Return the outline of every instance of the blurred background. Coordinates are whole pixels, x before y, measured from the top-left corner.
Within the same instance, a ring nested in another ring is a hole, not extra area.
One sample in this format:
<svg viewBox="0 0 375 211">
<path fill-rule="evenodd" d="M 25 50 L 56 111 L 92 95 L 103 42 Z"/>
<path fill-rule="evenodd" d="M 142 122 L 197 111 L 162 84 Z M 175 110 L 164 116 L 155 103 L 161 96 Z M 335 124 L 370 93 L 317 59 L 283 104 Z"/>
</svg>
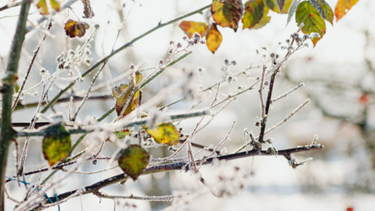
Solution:
<svg viewBox="0 0 375 211">
<path fill-rule="evenodd" d="M 372 210 L 375 206 L 374 188 L 375 184 L 375 120 L 374 116 L 375 70 L 375 22 L 372 16 L 375 12 L 375 1 L 360 0 L 344 18 L 332 25 L 326 22 L 327 32 L 315 47 L 305 48 L 295 53 L 283 66 L 277 78 L 274 96 L 278 96 L 303 82 L 305 86 L 272 105 L 268 121 L 269 127 L 282 120 L 308 98 L 312 101 L 285 124 L 267 136 L 273 139 L 273 144 L 278 150 L 310 144 L 315 134 L 319 136 L 318 143 L 325 146 L 324 150 L 295 154 L 299 161 L 313 156 L 313 160 L 293 170 L 283 156 L 277 156 L 246 158 L 201 168 L 202 177 L 208 182 L 206 188 L 192 174 L 180 171 L 141 176 L 137 182 L 128 181 L 123 185 L 113 185 L 104 189 L 104 193 L 122 195 L 176 195 L 174 202 L 157 202 L 101 199 L 90 194 L 72 199 L 61 205 L 61 210 L 164 210 L 275 210 Z M 224 59 L 235 60 L 237 64 L 229 67 L 229 74 L 246 70 L 244 74 L 233 77 L 232 81 L 221 86 L 219 99 L 250 85 L 261 73 L 260 65 L 269 64 L 269 53 L 277 53 L 282 57 L 287 52 L 280 49 L 297 29 L 294 19 L 286 26 L 287 16 L 270 12 L 271 22 L 259 30 L 242 29 L 242 24 L 236 33 L 227 28 L 219 28 L 224 40 L 214 55 L 203 45 L 196 45 L 191 48 L 194 53 L 164 73 L 145 88 L 143 98 L 145 102 L 166 86 L 177 91 L 163 101 L 163 105 L 180 99 L 187 83 L 197 95 L 192 98 L 178 103 L 170 107 L 166 112 L 179 113 L 192 109 L 206 109 L 212 101 L 216 91 L 198 92 L 221 80 L 223 73 Z M 52 74 L 56 69 L 56 59 L 60 54 L 83 44 L 94 27 L 90 27 L 85 37 L 72 39 L 66 37 L 62 27 L 65 20 L 79 18 L 90 24 L 99 24 L 100 28 L 91 43 L 91 56 L 93 64 L 120 46 L 150 29 L 174 18 L 208 5 L 211 1 L 193 0 L 187 1 L 165 0 L 161 1 L 143 0 L 113 0 L 109 1 L 91 0 L 95 17 L 86 21 L 81 18 L 83 9 L 81 2 L 74 3 L 71 10 L 67 10 L 53 17 L 55 22 L 38 56 L 26 85 L 26 89 L 41 81 L 40 69 L 44 68 Z M 111 95 L 110 88 L 119 82 L 105 83 L 127 71 L 130 64 L 135 64 L 141 68 L 157 66 L 159 60 L 167 58 L 171 40 L 182 42 L 183 32 L 177 22 L 154 32 L 138 41 L 134 45 L 111 58 L 96 84 L 104 84 L 92 95 Z M 208 146 L 215 145 L 226 136 L 234 120 L 235 126 L 223 150 L 231 153 L 243 144 L 243 132 L 245 128 L 258 134 L 259 129 L 255 124 L 260 115 L 258 92 L 256 88 L 237 97 L 213 118 L 209 125 L 195 135 L 193 142 Z M 0 12 L 1 75 L 4 71 L 17 19 L 19 7 Z M 41 24 L 27 34 L 19 69 L 20 85 L 32 55 L 40 40 L 47 24 Z M 121 173 L 120 168 L 98 174 L 90 175 L 72 175 L 54 190 L 57 194 Z M 114 105 L 114 99 L 109 98 L 105 100 L 91 100 L 86 103 L 76 122 L 85 122 L 93 116 L 99 117 Z M 26 165 L 28 171 L 48 166 L 41 153 L 41 139 L 33 138 Z M 13 118 L 15 122 L 29 122 L 36 108 L 26 108 L 15 111 Z M 26 190 L 11 181 L 7 186 L 13 198 L 23 199 Z M 74 94 L 83 97 L 94 73 L 74 87 Z M 193 118 L 177 124 L 189 135 L 200 118 Z M 79 170 L 88 172 L 106 168 L 109 164 L 101 160 L 97 165 L 85 164 Z M 49 95 L 51 97 L 67 84 L 68 76 L 63 74 Z M 149 150 L 153 157 L 162 157 L 170 154 L 166 146 Z M 25 95 L 23 103 L 37 102 L 40 88 Z M 53 106 L 54 111 L 60 113 L 67 119 L 68 102 Z M 28 25 L 33 26 L 41 16 L 33 5 Z M 111 157 L 118 145 L 109 143 L 104 148 L 103 155 Z M 10 153 L 8 168 L 8 176 L 14 175 L 14 156 Z M 203 15 L 197 14 L 183 20 L 204 22 Z M 30 182 L 36 182 L 48 174 L 44 173 L 30 178 Z M 95 137 L 88 136 L 85 140 L 86 145 L 95 144 Z M 213 196 L 222 190 L 228 190 L 222 198 Z M 115 44 L 116 35 L 124 19 L 126 20 Z M 188 84 L 185 77 L 189 73 L 193 73 L 193 79 Z M 7 209 L 12 210 L 15 204 L 8 199 Z M 326 0 L 333 9 L 337 0 Z M 104 121 L 111 122 L 117 116 L 113 114 Z M 79 71 L 84 72 L 89 66 L 80 65 Z M 0 6 L 6 5 L 7 0 L 0 0 Z M 120 82 L 126 82 L 130 79 L 124 78 Z M 18 140 L 21 147 L 24 140 Z M 202 125 L 211 118 L 207 117 Z M 212 111 L 217 112 L 220 106 Z"/>
</svg>

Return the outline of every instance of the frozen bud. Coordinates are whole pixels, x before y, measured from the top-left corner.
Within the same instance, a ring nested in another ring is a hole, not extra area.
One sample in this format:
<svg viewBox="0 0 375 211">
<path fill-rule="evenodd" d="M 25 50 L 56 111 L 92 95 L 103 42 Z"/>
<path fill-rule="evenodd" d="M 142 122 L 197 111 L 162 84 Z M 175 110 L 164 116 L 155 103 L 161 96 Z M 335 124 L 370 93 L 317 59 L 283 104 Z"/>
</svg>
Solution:
<svg viewBox="0 0 375 211">
<path fill-rule="evenodd" d="M 100 25 L 98 24 L 94 24 L 94 28 L 97 29 L 101 28 L 100 27 Z"/>
<path fill-rule="evenodd" d="M 130 64 L 129 68 L 130 70 L 134 70 L 135 69 L 135 65 L 134 64 Z"/>
<path fill-rule="evenodd" d="M 188 37 L 187 36 L 183 36 L 183 40 L 186 41 L 188 40 Z"/>
<path fill-rule="evenodd" d="M 277 55 L 276 53 L 276 59 L 280 58 L 279 57 L 278 53 Z"/>
<path fill-rule="evenodd" d="M 75 51 L 70 49 L 69 51 L 68 49 L 68 55 L 70 56 L 74 56 L 75 55 Z"/>
<path fill-rule="evenodd" d="M 199 33 L 195 32 L 193 36 L 195 39 L 200 39 L 201 37 Z"/>
<path fill-rule="evenodd" d="M 228 65 L 229 64 L 229 60 L 227 59 L 224 60 L 225 65 Z"/>
<path fill-rule="evenodd" d="M 282 51 L 283 50 L 287 50 L 289 48 L 286 46 L 281 46 Z"/>
<path fill-rule="evenodd" d="M 288 40 L 287 38 L 286 43 L 289 44 L 290 42 L 289 38 Z"/>
<path fill-rule="evenodd" d="M 87 43 L 86 48 L 90 48 L 91 46 L 92 45 L 88 44 Z"/>
<path fill-rule="evenodd" d="M 182 46 L 182 45 L 179 41 L 177 44 L 177 48 L 181 48 Z"/>
<path fill-rule="evenodd" d="M 175 45 L 173 44 L 175 43 L 172 39 L 169 44 L 171 45 Z"/>
<path fill-rule="evenodd" d="M 160 59 L 159 61 L 159 65 L 162 65 L 164 62 L 164 60 Z"/>
<path fill-rule="evenodd" d="M 256 121 L 255 124 L 255 126 L 259 127 L 260 126 L 260 122 L 258 121 Z"/>
<path fill-rule="evenodd" d="M 203 44 L 207 43 L 203 40 L 200 40 L 201 45 L 202 44 Z"/>
<path fill-rule="evenodd" d="M 317 33 L 314 32 L 310 34 L 310 37 L 313 38 L 320 38 L 320 35 Z"/>
<path fill-rule="evenodd" d="M 275 53 L 271 53 L 270 56 L 272 58 L 276 57 L 275 56 Z"/>
<path fill-rule="evenodd" d="M 296 31 L 294 34 L 295 39 L 296 38 L 300 37 L 299 36 L 299 35 Z"/>
<path fill-rule="evenodd" d="M 91 60 L 89 59 L 85 59 L 84 64 L 88 66 L 92 65 L 91 64 Z"/>
<path fill-rule="evenodd" d="M 232 66 L 233 65 L 236 65 L 236 61 L 232 60 L 234 61 L 231 61 Z"/>
<path fill-rule="evenodd" d="M 304 34 L 303 39 L 304 40 L 310 39 L 310 36 L 306 34 Z"/>
<path fill-rule="evenodd" d="M 228 78 L 228 82 L 230 83 L 233 79 L 231 76 L 229 77 Z"/>
<path fill-rule="evenodd" d="M 173 49 L 171 49 L 167 52 L 170 54 L 174 53 L 173 52 Z"/>
<path fill-rule="evenodd" d="M 265 81 L 264 84 L 265 85 L 267 86 L 269 83 L 268 81 Z"/>
<path fill-rule="evenodd" d="M 46 71 L 43 67 L 41 70 L 40 68 L 40 74 L 42 75 L 46 73 Z"/>
<path fill-rule="evenodd" d="M 188 42 L 189 45 L 194 45 L 194 41 L 190 40 Z"/>
</svg>

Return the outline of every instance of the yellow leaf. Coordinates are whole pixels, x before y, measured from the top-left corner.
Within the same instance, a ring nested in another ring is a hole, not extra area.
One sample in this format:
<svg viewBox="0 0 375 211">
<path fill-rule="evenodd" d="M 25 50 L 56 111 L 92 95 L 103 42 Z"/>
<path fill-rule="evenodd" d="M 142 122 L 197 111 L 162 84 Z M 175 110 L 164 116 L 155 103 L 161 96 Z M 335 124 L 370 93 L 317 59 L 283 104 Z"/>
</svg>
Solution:
<svg viewBox="0 0 375 211">
<path fill-rule="evenodd" d="M 220 32 L 218 30 L 216 24 L 212 24 L 207 33 L 206 38 L 206 44 L 209 49 L 214 54 L 219 47 L 222 41 L 222 36 Z"/>
<path fill-rule="evenodd" d="M 48 128 L 47 129 L 47 134 L 43 139 L 42 149 L 44 157 L 48 162 L 50 166 L 52 166 L 67 156 L 70 150 L 71 146 L 71 141 L 70 136 L 65 129 L 64 125 L 59 124 L 58 125 L 52 126 Z"/>
<path fill-rule="evenodd" d="M 40 14 L 44 15 L 48 15 L 49 14 L 46 0 L 39 0 L 39 1 L 36 5 L 38 9 L 42 9 L 40 11 Z"/>
<path fill-rule="evenodd" d="M 167 144 L 171 146 L 179 143 L 180 135 L 178 131 L 175 126 L 171 123 L 165 123 L 159 125 L 154 128 L 148 129 L 150 128 L 146 128 L 147 133 L 148 133 L 153 137 L 156 142 L 163 144 Z"/>
<path fill-rule="evenodd" d="M 51 7 L 56 11 L 60 11 L 61 8 L 60 3 L 56 0 L 50 0 Z"/>
</svg>

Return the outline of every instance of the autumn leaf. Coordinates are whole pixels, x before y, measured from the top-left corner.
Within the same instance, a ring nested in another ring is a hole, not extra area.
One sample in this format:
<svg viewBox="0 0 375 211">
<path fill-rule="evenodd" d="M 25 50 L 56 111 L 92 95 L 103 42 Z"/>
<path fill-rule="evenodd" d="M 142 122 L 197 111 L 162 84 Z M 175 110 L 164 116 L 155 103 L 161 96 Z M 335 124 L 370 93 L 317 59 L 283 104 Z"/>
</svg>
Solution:
<svg viewBox="0 0 375 211">
<path fill-rule="evenodd" d="M 338 22 L 355 4 L 359 1 L 357 0 L 338 0 L 338 1 L 336 5 L 335 10 L 336 22 Z"/>
<path fill-rule="evenodd" d="M 321 36 L 319 37 L 314 37 L 312 40 L 314 47 L 318 41 L 323 37 L 326 31 L 326 26 L 324 20 L 321 16 L 320 14 L 315 8 L 309 1 L 304 1 L 299 4 L 296 13 L 296 21 L 298 25 L 305 24 L 302 28 L 302 32 L 306 34 L 310 34 L 314 32 L 319 34 Z"/>
<path fill-rule="evenodd" d="M 326 0 L 310 0 L 310 1 L 314 7 L 318 10 L 323 18 L 328 21 L 333 25 L 333 11 L 329 5 L 324 1 Z"/>
<path fill-rule="evenodd" d="M 218 31 L 217 26 L 216 24 L 212 24 L 207 33 L 206 38 L 206 44 L 209 49 L 214 54 L 219 47 L 222 41 L 222 36 L 220 32 Z"/>
<path fill-rule="evenodd" d="M 91 7 L 91 4 L 89 0 L 82 0 L 82 2 L 84 6 L 84 13 L 83 11 L 84 15 L 83 18 L 91 18 L 95 16 L 95 15 Z"/>
<path fill-rule="evenodd" d="M 132 111 L 133 111 L 138 103 L 139 90 L 133 90 L 135 86 L 134 82 L 135 82 L 137 86 L 142 80 L 142 74 L 138 72 L 137 71 L 135 78 L 132 79 L 129 84 L 121 84 L 112 88 L 112 93 L 114 97 L 116 100 L 116 106 L 115 104 L 116 111 L 118 116 L 122 116 L 122 118 L 124 117 Z M 127 105 L 125 109 L 123 108 Z"/>
<path fill-rule="evenodd" d="M 243 27 L 244 29 L 247 28 L 251 29 L 252 28 L 258 23 L 260 22 L 264 14 L 265 6 L 263 0 L 250 0 L 245 3 L 245 9 L 244 15 L 242 19 Z M 269 9 L 266 6 L 267 10 Z"/>
<path fill-rule="evenodd" d="M 47 129 L 47 134 L 43 139 L 42 149 L 44 157 L 48 162 L 50 166 L 52 166 L 67 156 L 70 150 L 71 146 L 71 139 L 65 128 L 62 124 L 57 124 L 59 125 L 52 126 L 48 128 Z"/>
<path fill-rule="evenodd" d="M 281 9 L 284 4 L 285 0 L 264 0 L 267 7 L 273 11 L 277 13 L 280 13 L 280 7 Z M 281 7 L 279 6 L 282 5 Z"/>
<path fill-rule="evenodd" d="M 51 7 L 56 11 L 60 11 L 61 8 L 60 3 L 56 0 L 50 0 Z"/>
<path fill-rule="evenodd" d="M 171 123 L 165 123 L 155 126 L 155 128 L 145 128 L 147 133 L 148 133 L 153 137 L 156 142 L 163 144 L 167 144 L 171 146 L 179 143 L 180 135 L 178 131 L 175 126 Z"/>
<path fill-rule="evenodd" d="M 66 21 L 64 28 L 66 35 L 72 38 L 77 37 L 75 36 L 81 37 L 85 35 L 86 31 L 89 27 L 89 26 L 87 23 L 79 21 L 75 21 L 71 19 L 70 19 Z"/>
<path fill-rule="evenodd" d="M 211 10 L 212 16 L 216 24 L 220 25 L 222 27 L 229 27 L 233 29 L 236 33 L 238 27 L 238 23 L 243 13 L 243 6 L 241 0 L 213 0 L 211 6 Z"/>
<path fill-rule="evenodd" d="M 182 21 L 179 25 L 179 26 L 185 33 L 189 38 L 192 38 L 194 33 L 196 32 L 200 34 L 202 38 L 204 36 L 207 30 L 208 26 L 206 23 L 202 22 L 186 21 Z"/>
<path fill-rule="evenodd" d="M 130 177 L 135 181 L 147 166 L 148 165 L 150 156 L 149 155 L 146 151 L 145 149 L 138 145 L 130 145 L 130 146 L 123 150 L 121 150 L 118 160 L 119 167 Z"/>
<path fill-rule="evenodd" d="M 39 1 L 36 5 L 38 9 L 42 9 L 40 11 L 40 14 L 44 15 L 48 15 L 49 14 L 46 0 L 39 0 Z"/>
<path fill-rule="evenodd" d="M 269 8 L 267 7 L 264 8 L 264 13 L 262 18 L 257 24 L 252 27 L 252 29 L 259 29 L 263 27 L 270 22 L 271 17 L 266 15 L 269 13 Z"/>
</svg>

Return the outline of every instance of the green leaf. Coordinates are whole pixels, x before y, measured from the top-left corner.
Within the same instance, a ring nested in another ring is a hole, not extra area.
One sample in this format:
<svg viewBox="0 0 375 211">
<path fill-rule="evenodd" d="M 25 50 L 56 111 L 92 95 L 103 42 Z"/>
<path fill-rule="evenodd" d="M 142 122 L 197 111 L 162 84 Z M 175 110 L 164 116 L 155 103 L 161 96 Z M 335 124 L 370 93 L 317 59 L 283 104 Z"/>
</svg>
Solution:
<svg viewBox="0 0 375 211">
<path fill-rule="evenodd" d="M 217 28 L 217 26 L 214 22 L 214 24 L 212 24 L 207 33 L 206 38 L 206 44 L 209 49 L 214 54 L 219 47 L 222 41 L 222 36 L 220 32 Z"/>
<path fill-rule="evenodd" d="M 70 135 L 62 124 L 57 124 L 46 129 L 47 134 L 43 139 L 42 149 L 44 157 L 48 162 L 50 166 L 52 166 L 67 156 L 70 150 L 71 146 L 71 140 Z"/>
<path fill-rule="evenodd" d="M 123 150 L 121 150 L 118 160 L 119 167 L 130 177 L 135 181 L 147 166 L 148 165 L 150 156 L 149 155 L 146 151 L 145 149 L 138 145 L 130 145 L 130 146 Z"/>
<path fill-rule="evenodd" d="M 146 132 L 150 134 L 154 139 L 157 142 L 163 144 L 167 144 L 171 146 L 179 143 L 180 135 L 178 131 L 175 126 L 171 123 L 164 123 L 159 125 L 154 128 L 146 128 Z"/>
<path fill-rule="evenodd" d="M 300 4 L 300 0 L 293 0 L 292 4 L 289 9 L 288 13 L 287 24 L 285 25 L 289 25 L 288 24 L 295 13 L 299 4 Z"/>
<path fill-rule="evenodd" d="M 192 38 L 194 33 L 196 32 L 200 34 L 202 38 L 205 34 L 207 30 L 208 26 L 206 23 L 202 22 L 186 21 L 182 21 L 179 25 L 179 26 L 185 33 L 189 38 Z"/>
<path fill-rule="evenodd" d="M 277 13 L 280 13 L 280 11 L 285 1 L 283 0 L 280 1 L 276 0 L 264 0 L 266 4 L 267 7 L 273 11 Z M 279 6 L 282 5 L 281 7 Z"/>
<path fill-rule="evenodd" d="M 357 0 L 338 0 L 338 1 L 336 5 L 335 10 L 336 22 L 338 22 L 355 4 L 359 1 Z"/>
<path fill-rule="evenodd" d="M 319 11 L 322 17 L 333 25 L 333 11 L 329 5 L 324 1 L 326 0 L 310 0 L 311 4 Z"/>
<path fill-rule="evenodd" d="M 129 84 L 121 84 L 112 88 L 112 93 L 114 97 L 116 100 L 116 106 L 115 104 L 116 111 L 118 116 L 120 116 L 124 117 L 132 111 L 133 111 L 138 103 L 139 90 L 133 90 L 136 84 L 138 85 L 142 80 L 142 75 L 141 73 L 137 72 L 135 78 L 132 79 Z M 125 109 L 123 108 L 127 105 Z"/>
<path fill-rule="evenodd" d="M 258 23 L 259 23 L 264 15 L 265 7 L 263 0 L 250 0 L 245 3 L 245 9 L 244 15 L 242 19 L 243 27 L 244 29 L 247 28 L 251 29 L 252 28 Z M 266 6 L 267 10 L 268 12 L 268 8 Z"/>
<path fill-rule="evenodd" d="M 259 29 L 263 27 L 270 22 L 271 17 L 266 15 L 269 13 L 269 8 L 267 7 L 264 8 L 264 13 L 262 19 L 251 29 Z"/>
<path fill-rule="evenodd" d="M 315 46 L 318 41 L 323 37 L 326 31 L 326 26 L 324 20 L 321 16 L 320 14 L 315 8 L 309 1 L 304 1 L 299 4 L 296 13 L 296 21 L 299 27 L 303 22 L 304 26 L 302 28 L 302 32 L 306 34 L 310 34 L 313 32 L 317 33 L 321 36 L 320 37 L 316 37 L 312 39 L 312 41 L 314 45 Z"/>
<path fill-rule="evenodd" d="M 38 9 L 42 9 L 40 11 L 40 14 L 44 15 L 48 15 L 49 14 L 46 0 L 39 0 L 39 1 L 36 5 Z"/>
<path fill-rule="evenodd" d="M 211 10 L 212 16 L 216 24 L 220 25 L 222 27 L 228 27 L 232 28 L 236 33 L 238 27 L 238 23 L 243 13 L 243 6 L 241 0 L 214 0 L 212 1 Z"/>
</svg>

